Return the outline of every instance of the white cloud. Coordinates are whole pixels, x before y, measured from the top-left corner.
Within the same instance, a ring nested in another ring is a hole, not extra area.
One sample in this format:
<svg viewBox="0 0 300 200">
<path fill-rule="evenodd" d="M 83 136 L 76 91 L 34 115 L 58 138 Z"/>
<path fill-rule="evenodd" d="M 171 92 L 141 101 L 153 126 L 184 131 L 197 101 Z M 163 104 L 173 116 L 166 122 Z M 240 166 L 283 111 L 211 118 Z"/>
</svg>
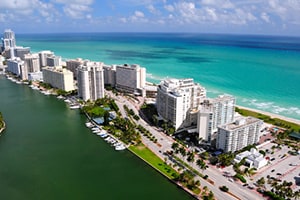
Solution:
<svg viewBox="0 0 300 200">
<path fill-rule="evenodd" d="M 155 14 L 156 15 L 161 13 L 151 4 L 152 5 L 148 5 L 147 8 L 148 9 L 150 13 Z"/>
<path fill-rule="evenodd" d="M 144 18 L 144 13 L 140 11 L 135 11 L 134 16 L 142 18 L 143 16 Z"/>
<path fill-rule="evenodd" d="M 270 18 L 268 14 L 264 12 L 262 12 L 260 18 L 261 16 L 261 19 L 267 23 L 270 23 Z"/>
<path fill-rule="evenodd" d="M 174 11 L 174 7 L 171 5 L 165 5 L 164 7 L 167 11 L 172 12 Z"/>
</svg>

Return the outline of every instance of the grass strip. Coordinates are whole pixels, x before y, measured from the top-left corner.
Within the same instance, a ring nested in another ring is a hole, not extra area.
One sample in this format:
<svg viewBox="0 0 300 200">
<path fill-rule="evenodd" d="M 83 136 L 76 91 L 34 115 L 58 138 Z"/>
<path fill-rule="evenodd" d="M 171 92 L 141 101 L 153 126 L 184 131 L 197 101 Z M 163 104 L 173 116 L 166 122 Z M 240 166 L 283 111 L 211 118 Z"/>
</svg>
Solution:
<svg viewBox="0 0 300 200">
<path fill-rule="evenodd" d="M 134 146 L 132 145 L 128 148 L 137 155 L 144 160 L 154 168 L 170 179 L 172 179 L 172 180 L 179 175 L 178 172 L 168 165 L 161 159 L 152 152 L 152 151 L 142 144 L 141 144 Z"/>
</svg>

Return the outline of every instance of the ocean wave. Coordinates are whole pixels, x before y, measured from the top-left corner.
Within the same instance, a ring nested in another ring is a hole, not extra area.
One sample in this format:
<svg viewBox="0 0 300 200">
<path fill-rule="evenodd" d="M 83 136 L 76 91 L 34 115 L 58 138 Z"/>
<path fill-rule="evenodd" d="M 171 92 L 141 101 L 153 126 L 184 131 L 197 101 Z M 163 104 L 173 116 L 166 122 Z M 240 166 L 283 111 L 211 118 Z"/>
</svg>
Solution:
<svg viewBox="0 0 300 200">
<path fill-rule="evenodd" d="M 247 107 L 254 108 L 260 110 L 265 111 L 276 114 L 292 118 L 299 119 L 300 119 L 300 107 L 297 107 L 293 106 L 287 107 L 280 105 L 278 105 L 273 102 L 262 102 L 256 99 L 248 99 L 244 98 L 240 100 L 244 106 L 249 106 Z"/>
</svg>

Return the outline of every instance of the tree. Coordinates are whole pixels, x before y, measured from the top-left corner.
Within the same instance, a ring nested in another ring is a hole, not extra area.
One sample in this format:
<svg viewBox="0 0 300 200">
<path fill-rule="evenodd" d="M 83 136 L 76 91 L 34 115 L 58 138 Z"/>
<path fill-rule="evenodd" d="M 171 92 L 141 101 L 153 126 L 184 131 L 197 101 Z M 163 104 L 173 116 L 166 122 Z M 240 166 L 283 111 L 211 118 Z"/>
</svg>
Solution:
<svg viewBox="0 0 300 200">
<path fill-rule="evenodd" d="M 187 155 L 188 155 L 187 161 L 189 162 L 193 162 L 194 160 L 194 153 L 189 151 Z"/>
<path fill-rule="evenodd" d="M 262 177 L 256 181 L 256 182 L 259 187 L 266 187 L 264 186 L 265 182 L 265 179 L 266 178 Z"/>
<path fill-rule="evenodd" d="M 180 147 L 179 150 L 179 151 L 183 158 L 184 157 L 186 156 L 186 151 L 184 147 Z"/>
<path fill-rule="evenodd" d="M 179 144 L 176 142 L 174 142 L 171 147 L 176 153 L 176 149 L 177 151 L 179 147 Z"/>
<path fill-rule="evenodd" d="M 202 171 L 208 168 L 208 167 L 205 162 L 201 159 L 198 159 L 196 162 L 197 165 Z"/>
</svg>

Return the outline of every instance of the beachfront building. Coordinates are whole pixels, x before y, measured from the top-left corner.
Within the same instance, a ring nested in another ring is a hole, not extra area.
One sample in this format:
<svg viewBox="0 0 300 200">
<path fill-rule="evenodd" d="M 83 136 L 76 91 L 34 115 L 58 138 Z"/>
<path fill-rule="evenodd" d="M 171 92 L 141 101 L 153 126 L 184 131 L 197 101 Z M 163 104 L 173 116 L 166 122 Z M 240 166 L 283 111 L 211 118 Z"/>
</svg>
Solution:
<svg viewBox="0 0 300 200">
<path fill-rule="evenodd" d="M 61 66 L 62 61 L 61 60 L 61 56 L 49 55 L 51 56 L 47 56 L 46 60 L 47 64 L 47 66 L 52 67 L 57 66 Z"/>
<path fill-rule="evenodd" d="M 235 164 L 236 163 L 240 163 L 245 157 L 246 159 L 244 164 L 250 168 L 254 168 L 259 169 L 267 165 L 268 161 L 264 158 L 263 154 L 259 153 L 255 148 L 251 148 L 251 150 L 249 151 L 245 151 L 238 154 L 236 156 L 234 159 Z"/>
<path fill-rule="evenodd" d="M 12 58 L 8 59 L 7 60 L 7 66 L 6 71 L 9 72 L 10 72 L 19 77 L 23 80 L 27 80 L 28 78 L 28 71 L 26 67 L 25 69 L 24 62 L 24 61 L 17 57 Z"/>
<path fill-rule="evenodd" d="M 72 71 L 74 75 L 74 79 L 77 79 L 77 68 L 82 65 L 86 65 L 84 64 L 90 61 L 88 60 L 84 60 L 80 58 L 76 58 L 78 59 L 74 59 L 66 61 L 66 68 L 71 71 Z"/>
<path fill-rule="evenodd" d="M 73 77 L 73 73 L 70 71 L 61 67 L 62 66 L 58 66 L 56 67 L 47 67 L 43 68 L 42 72 L 43 74 L 43 82 L 46 83 L 47 83 L 56 88 L 63 90 L 67 92 L 74 90 Z"/>
<path fill-rule="evenodd" d="M 263 122 L 262 120 L 252 117 L 240 117 L 235 121 L 218 127 L 217 137 L 216 144 L 217 149 L 221 149 L 225 152 L 234 152 L 243 148 L 249 145 L 256 144 L 259 140 L 259 136 L 260 132 Z"/>
<path fill-rule="evenodd" d="M 210 143 L 211 141 L 215 139 L 215 135 L 217 131 L 218 126 L 232 122 L 234 120 L 235 106 L 235 99 L 233 96 L 227 95 L 220 95 L 216 98 L 208 98 L 204 100 L 199 108 L 198 114 L 197 125 L 197 131 L 199 134 L 198 138 Z"/>
<path fill-rule="evenodd" d="M 89 100 L 93 100 L 93 101 L 99 98 L 103 98 L 104 96 L 104 82 L 103 63 L 101 62 L 88 62 L 84 65 L 82 65 L 77 68 L 77 77 L 78 93 L 78 97 L 83 99 L 85 101 Z"/>
<path fill-rule="evenodd" d="M 104 84 L 107 85 L 112 86 L 110 87 L 115 87 L 116 83 L 116 65 L 105 65 L 103 66 L 104 72 Z"/>
<path fill-rule="evenodd" d="M 25 54 L 24 57 L 24 64 L 28 71 L 28 73 L 37 72 L 41 71 L 40 70 L 40 64 L 39 55 L 37 54 Z"/>
<path fill-rule="evenodd" d="M 28 75 L 28 80 L 31 81 L 36 81 L 43 82 L 43 72 L 41 71 L 37 71 L 39 72 L 29 72 Z"/>
<path fill-rule="evenodd" d="M 176 130 L 180 128 L 186 127 L 196 123 L 191 121 L 189 117 L 197 109 L 201 102 L 206 96 L 206 92 L 205 88 L 198 84 L 194 83 L 193 79 L 164 79 L 158 86 L 157 90 L 156 105 L 157 111 L 160 117 L 164 118 L 164 121 L 169 122 L 173 125 Z"/>
<path fill-rule="evenodd" d="M 116 68 L 116 89 L 138 95 L 145 96 L 145 92 L 144 88 L 146 83 L 146 69 L 136 64 L 130 65 L 125 64 L 123 65 L 117 65 Z"/>
<path fill-rule="evenodd" d="M 54 53 L 50 51 L 46 50 L 45 51 L 41 51 L 37 54 L 39 54 L 40 64 L 41 68 L 44 67 L 48 66 L 47 65 L 47 57 L 55 56 L 54 55 Z"/>
<path fill-rule="evenodd" d="M 2 51 L 12 48 L 16 47 L 15 33 L 11 30 L 10 29 L 6 29 L 4 32 L 2 40 Z"/>
<path fill-rule="evenodd" d="M 30 53 L 30 47 L 26 47 L 18 46 L 13 48 L 14 52 L 14 56 L 13 54 L 14 57 L 20 57 L 23 61 L 25 57 L 25 55 Z M 11 56 L 12 58 L 12 55 Z"/>
</svg>

